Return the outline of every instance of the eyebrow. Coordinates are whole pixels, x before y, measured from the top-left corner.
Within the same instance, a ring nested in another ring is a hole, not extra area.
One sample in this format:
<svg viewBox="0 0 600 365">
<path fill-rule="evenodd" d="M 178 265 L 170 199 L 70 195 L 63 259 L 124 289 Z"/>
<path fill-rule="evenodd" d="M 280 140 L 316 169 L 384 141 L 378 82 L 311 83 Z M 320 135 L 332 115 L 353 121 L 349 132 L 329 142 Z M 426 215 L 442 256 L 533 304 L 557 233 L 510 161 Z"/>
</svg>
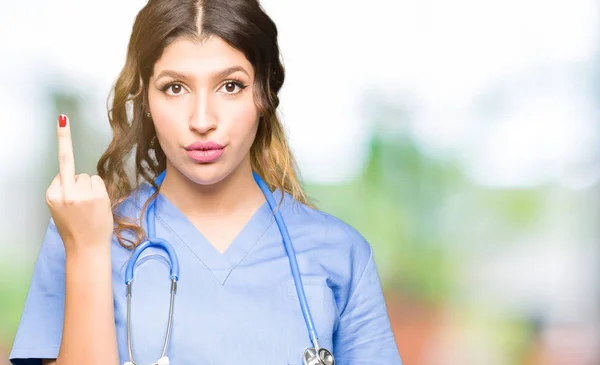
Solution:
<svg viewBox="0 0 600 365">
<path fill-rule="evenodd" d="M 224 78 L 234 73 L 239 71 L 245 73 L 249 78 L 250 76 L 246 70 L 242 66 L 236 65 L 238 66 L 232 66 L 219 71 L 214 72 L 210 74 L 209 78 L 214 78 L 219 79 Z M 171 70 L 163 70 L 158 75 L 155 80 L 158 80 L 164 77 L 169 77 L 177 79 L 188 80 L 194 78 L 189 75 L 177 71 Z"/>
</svg>

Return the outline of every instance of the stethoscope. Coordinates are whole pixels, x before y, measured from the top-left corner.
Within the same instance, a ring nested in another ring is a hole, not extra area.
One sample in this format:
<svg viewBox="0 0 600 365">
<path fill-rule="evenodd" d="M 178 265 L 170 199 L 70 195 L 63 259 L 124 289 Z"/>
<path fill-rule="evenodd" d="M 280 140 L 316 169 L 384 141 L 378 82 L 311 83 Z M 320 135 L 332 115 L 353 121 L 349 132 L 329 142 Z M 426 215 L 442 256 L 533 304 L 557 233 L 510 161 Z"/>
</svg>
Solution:
<svg viewBox="0 0 600 365">
<path fill-rule="evenodd" d="M 136 261 L 144 250 L 150 247 L 154 247 L 164 250 L 169 258 L 170 276 L 171 280 L 169 314 L 165 338 L 161 356 L 159 360 L 151 365 L 170 365 L 169 360 L 166 355 L 171 335 L 174 300 L 177 289 L 177 282 L 179 278 L 179 265 L 177 256 L 174 249 L 166 240 L 155 237 L 155 199 L 153 199 L 148 206 L 146 214 L 147 239 L 135 248 L 127 265 L 125 275 L 125 283 L 127 287 L 127 337 L 129 360 L 123 365 L 139 365 L 134 361 L 131 333 L 131 304 L 133 277 Z M 328 350 L 319 346 L 317 333 L 307 301 L 293 246 L 287 228 L 280 211 L 276 209 L 277 204 L 269 188 L 257 173 L 253 172 L 253 177 L 263 193 L 274 216 L 281 235 L 289 262 L 296 290 L 310 340 L 313 346 L 304 350 L 303 365 L 335 365 L 334 355 Z M 155 179 L 155 185 L 160 186 L 166 176 L 166 169 Z M 150 195 L 155 191 L 152 187 Z"/>
</svg>

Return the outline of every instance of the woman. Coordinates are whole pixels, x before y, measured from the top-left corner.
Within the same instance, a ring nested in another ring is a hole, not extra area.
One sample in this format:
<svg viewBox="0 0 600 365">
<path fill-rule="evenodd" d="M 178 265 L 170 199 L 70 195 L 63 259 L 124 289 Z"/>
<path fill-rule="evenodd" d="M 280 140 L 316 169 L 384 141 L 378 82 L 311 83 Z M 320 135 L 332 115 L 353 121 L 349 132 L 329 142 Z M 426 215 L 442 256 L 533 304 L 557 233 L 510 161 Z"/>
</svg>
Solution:
<svg viewBox="0 0 600 365">
<path fill-rule="evenodd" d="M 58 124 L 60 172 L 47 190 L 47 200 L 52 216 L 38 259 L 11 357 L 13 364 L 121 364 L 128 361 L 147 365 L 166 355 L 174 364 L 320 364 L 304 350 L 316 346 L 332 351 L 336 364 L 401 364 L 391 329 L 370 245 L 354 229 L 335 218 L 310 207 L 296 177 L 294 161 L 275 111 L 285 73 L 279 59 L 276 26 L 255 0 L 150 0 L 137 16 L 130 39 L 126 63 L 116 83 L 109 119 L 115 136 L 98 164 L 98 176 L 75 175 L 69 119 L 61 115 Z M 128 338 L 126 276 L 133 249 L 148 239 L 163 238 L 173 247 L 180 265 L 167 353 L 162 354 L 169 318 L 171 279 L 169 256 L 157 246 L 145 250 L 132 266 L 135 277 L 131 299 L 131 330 Z M 291 237 L 306 298 L 318 336 L 318 345 L 311 343 L 279 225 L 273 212 L 282 216 Z M 135 148 L 135 176 L 127 175 L 126 161 Z M 263 180 L 278 200 L 272 210 L 266 199 L 271 193 L 257 184 Z M 323 364 L 332 363 L 322 351 Z M 146 223 L 156 225 L 151 234 Z"/>
</svg>

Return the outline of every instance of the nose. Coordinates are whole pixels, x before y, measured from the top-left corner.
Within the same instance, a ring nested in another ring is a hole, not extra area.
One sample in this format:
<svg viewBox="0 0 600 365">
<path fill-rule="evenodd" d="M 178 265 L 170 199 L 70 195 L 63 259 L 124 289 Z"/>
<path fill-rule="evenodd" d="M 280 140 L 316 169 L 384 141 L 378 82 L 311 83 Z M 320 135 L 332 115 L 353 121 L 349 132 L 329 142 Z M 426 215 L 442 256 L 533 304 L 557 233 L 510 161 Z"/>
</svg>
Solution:
<svg viewBox="0 0 600 365">
<path fill-rule="evenodd" d="M 198 93 L 194 99 L 189 124 L 191 130 L 203 134 L 205 134 L 217 127 L 217 119 L 215 103 L 212 99 L 210 93 Z"/>
</svg>

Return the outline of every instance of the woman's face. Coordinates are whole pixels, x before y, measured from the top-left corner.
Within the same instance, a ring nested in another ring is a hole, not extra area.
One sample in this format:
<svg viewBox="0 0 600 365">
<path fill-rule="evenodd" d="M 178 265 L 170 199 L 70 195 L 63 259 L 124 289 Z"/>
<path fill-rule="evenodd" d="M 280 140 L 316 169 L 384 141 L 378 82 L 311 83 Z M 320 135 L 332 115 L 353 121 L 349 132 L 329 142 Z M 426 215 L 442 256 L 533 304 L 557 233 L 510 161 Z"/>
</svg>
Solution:
<svg viewBox="0 0 600 365">
<path fill-rule="evenodd" d="M 167 158 L 167 165 L 173 167 L 190 180 L 198 184 L 207 185 L 217 183 L 241 168 L 250 167 L 249 152 L 255 138 L 258 126 L 259 113 L 253 98 L 254 69 L 243 54 L 218 37 L 211 37 L 201 43 L 186 38 L 179 38 L 166 47 L 161 57 L 154 66 L 153 74 L 149 81 L 148 95 L 150 111 L 160 145 Z"/>
</svg>

